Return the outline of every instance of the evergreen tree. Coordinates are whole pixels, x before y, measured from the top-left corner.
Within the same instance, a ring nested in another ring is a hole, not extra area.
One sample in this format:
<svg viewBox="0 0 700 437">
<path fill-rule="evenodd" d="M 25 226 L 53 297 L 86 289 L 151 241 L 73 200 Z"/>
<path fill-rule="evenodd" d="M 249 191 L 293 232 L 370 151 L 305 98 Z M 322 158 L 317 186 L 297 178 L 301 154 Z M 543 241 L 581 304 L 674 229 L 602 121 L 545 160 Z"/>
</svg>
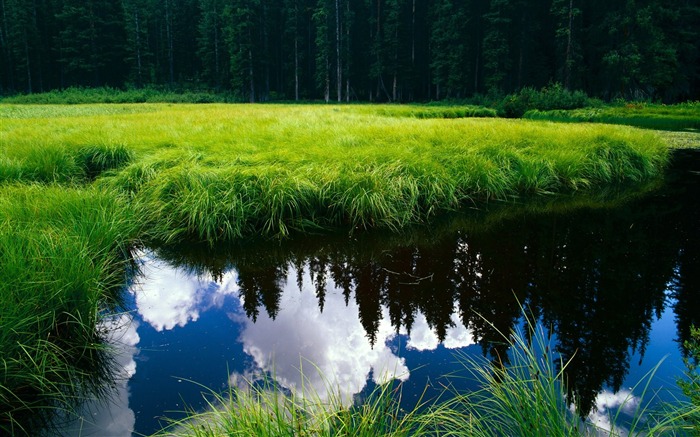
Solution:
<svg viewBox="0 0 700 437">
<path fill-rule="evenodd" d="M 230 88 L 242 98 L 254 102 L 277 96 L 333 100 L 409 101 L 463 97 L 486 91 L 500 94 L 528 86 L 539 88 L 553 81 L 607 99 L 616 97 L 658 99 L 670 102 L 700 98 L 700 5 L 697 0 L 623 0 L 615 2 L 591 0 L 357 0 L 0 0 L 0 94 L 43 91 L 70 86 L 124 86 L 165 85 L 176 88 L 204 86 L 223 91 Z"/>
<path fill-rule="evenodd" d="M 316 37 L 315 41 L 316 45 L 316 83 L 322 93 L 325 102 L 330 102 L 330 86 L 331 52 L 332 48 L 331 37 L 331 26 L 329 22 L 331 18 L 331 8 L 329 0 L 318 0 L 313 17 L 316 28 Z"/>
<path fill-rule="evenodd" d="M 510 48 L 508 38 L 508 29 L 512 21 L 508 13 L 509 0 L 492 0 L 488 11 L 484 16 L 485 32 L 483 42 L 483 66 L 486 86 L 489 92 L 495 93 L 504 90 L 505 86 L 505 80 L 511 67 Z"/>
<path fill-rule="evenodd" d="M 121 61 L 124 57 L 125 36 L 120 4 L 115 0 L 65 0 L 62 8 L 56 17 L 61 28 L 59 35 L 59 62 L 62 68 L 62 85 L 118 86 L 123 82 L 124 72 Z"/>
<path fill-rule="evenodd" d="M 230 69 L 228 59 L 229 57 L 226 48 L 222 18 L 224 14 L 224 0 L 200 0 L 199 5 L 201 13 L 201 17 L 198 27 L 199 33 L 197 53 L 202 63 L 202 75 L 207 83 L 220 91 L 229 77 Z"/>
<path fill-rule="evenodd" d="M 224 30 L 229 50 L 231 77 L 231 84 L 234 91 L 251 103 L 256 101 L 255 65 L 258 55 L 255 34 L 255 27 L 256 17 L 260 4 L 259 0 L 233 0 L 224 8 L 224 17 L 225 21 Z"/>
<path fill-rule="evenodd" d="M 153 14 L 151 3 L 147 0 L 122 0 L 122 4 L 124 12 L 124 26 L 127 41 L 125 49 L 126 53 L 125 61 L 130 66 L 129 81 L 139 87 L 152 80 L 150 72 L 152 69 L 152 54 L 148 45 L 149 36 L 148 29 L 149 23 Z"/>
<path fill-rule="evenodd" d="M 580 62 L 580 47 L 577 29 L 578 17 L 582 11 L 577 7 L 578 1 L 572 0 L 552 0 L 551 12 L 554 17 L 556 23 L 555 36 L 557 43 L 556 47 L 557 51 L 557 78 L 563 85 L 566 89 L 570 89 L 572 84 L 572 76 L 575 72 Z"/>
<path fill-rule="evenodd" d="M 431 64 L 431 70 L 432 82 L 435 86 L 435 97 L 439 99 L 449 96 L 460 96 L 466 84 L 469 71 L 469 66 L 466 59 L 465 30 L 467 19 L 462 2 L 451 0 L 438 0 L 433 5 L 431 12 L 431 32 L 430 36 Z"/>
<path fill-rule="evenodd" d="M 3 0 L 0 4 L 2 8 L 2 28 L 0 32 L 0 36 L 3 47 L 4 61 L 3 73 L 7 76 L 12 87 L 16 87 L 18 83 L 22 83 L 25 90 L 30 94 L 33 90 L 33 60 L 30 51 L 30 47 L 35 47 L 37 30 L 33 12 L 35 5 L 33 1 L 23 0 Z"/>
</svg>

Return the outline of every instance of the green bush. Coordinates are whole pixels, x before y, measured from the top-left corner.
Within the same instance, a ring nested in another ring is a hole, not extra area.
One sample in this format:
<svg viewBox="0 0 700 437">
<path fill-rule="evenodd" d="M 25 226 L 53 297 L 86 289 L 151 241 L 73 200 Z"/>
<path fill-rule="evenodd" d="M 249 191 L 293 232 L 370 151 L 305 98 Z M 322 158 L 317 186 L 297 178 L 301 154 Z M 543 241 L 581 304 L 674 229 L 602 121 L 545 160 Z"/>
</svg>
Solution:
<svg viewBox="0 0 700 437">
<path fill-rule="evenodd" d="M 560 83 L 554 83 L 539 90 L 529 87 L 523 88 L 517 93 L 506 96 L 501 102 L 498 109 L 499 115 L 508 118 L 520 118 L 528 111 L 533 109 L 542 110 L 573 109 L 597 105 L 597 102 L 591 99 L 582 91 L 571 91 L 565 88 Z"/>
<path fill-rule="evenodd" d="M 2 98 L 0 102 L 15 104 L 66 104 L 70 105 L 79 104 L 114 103 L 220 103 L 237 101 L 231 94 L 223 93 L 217 93 L 206 90 L 180 89 L 172 89 L 152 87 L 138 88 L 132 88 L 124 90 L 106 87 L 90 88 L 71 87 L 63 90 L 54 90 L 49 92 L 23 95 L 23 94 Z"/>
</svg>

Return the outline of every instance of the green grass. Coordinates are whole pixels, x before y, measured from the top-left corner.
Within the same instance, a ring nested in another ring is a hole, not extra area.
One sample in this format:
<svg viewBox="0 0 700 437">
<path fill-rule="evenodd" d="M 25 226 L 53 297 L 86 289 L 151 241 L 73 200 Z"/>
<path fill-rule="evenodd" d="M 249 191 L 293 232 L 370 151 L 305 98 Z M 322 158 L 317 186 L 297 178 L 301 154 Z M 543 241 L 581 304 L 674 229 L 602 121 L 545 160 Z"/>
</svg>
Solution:
<svg viewBox="0 0 700 437">
<path fill-rule="evenodd" d="M 532 318 L 526 316 L 523 329 L 517 328 L 507 334 L 502 334 L 504 342 L 510 347 L 508 357 L 498 357 L 492 362 L 483 357 L 472 358 L 465 356 L 458 358 L 464 365 L 466 376 L 479 382 L 482 389 L 467 393 L 455 392 L 452 399 L 439 405 L 431 414 L 437 415 L 441 424 L 441 434 L 453 436 L 508 436 L 515 435 L 568 437 L 598 435 L 617 436 L 621 435 L 638 436 L 687 435 L 694 427 L 688 418 L 697 417 L 699 406 L 680 401 L 652 406 L 656 395 L 649 390 L 649 385 L 662 361 L 630 389 L 632 393 L 622 404 L 637 402 L 631 418 L 623 420 L 619 411 L 610 413 L 611 429 L 600 429 L 585 418 L 589 412 L 577 413 L 572 400 L 567 395 L 567 381 L 564 375 L 569 362 L 577 360 L 575 355 L 566 363 L 556 354 L 552 340 L 543 327 Z"/>
<path fill-rule="evenodd" d="M 47 407 L 69 409 L 90 376 L 82 357 L 102 358 L 101 334 L 94 329 L 102 311 L 123 282 L 129 248 L 136 240 L 168 244 L 196 241 L 211 245 L 254 236 L 285 237 L 293 233 L 333 229 L 351 231 L 368 228 L 400 229 L 413 224 L 430 223 L 438 216 L 480 203 L 560 193 L 594 193 L 614 187 L 645 184 L 660 176 L 669 157 L 666 143 L 654 133 L 625 127 L 565 125 L 532 121 L 464 118 L 443 119 L 465 108 L 417 106 L 249 105 L 0 105 L 0 117 L 0 345 L 3 373 L 0 382 L 0 427 L 9 433 L 22 422 L 17 417 Z"/>
<path fill-rule="evenodd" d="M 365 398 L 349 405 L 334 393 L 332 380 L 324 379 L 331 396 L 326 400 L 313 393 L 285 392 L 275 384 L 273 375 L 231 387 L 223 394 L 205 391 L 206 407 L 204 411 L 187 410 L 185 418 L 174 421 L 158 435 L 210 437 L 221 436 L 380 436 L 466 436 L 471 437 L 518 436 L 579 437 L 597 435 L 663 436 L 672 435 L 691 435 L 700 406 L 681 402 L 650 408 L 655 395 L 647 388 L 658 366 L 638 382 L 632 391 L 640 398 L 630 421 L 623 424 L 619 413 L 611 412 L 612 430 L 599 429 L 589 421 L 583 420 L 574 410 L 568 397 L 564 370 L 568 364 L 557 356 L 550 336 L 533 318 L 526 318 L 524 327 L 502 335 L 509 348 L 508 359 L 489 361 L 485 358 L 457 357 L 463 365 L 463 372 L 449 377 L 474 379 L 481 388 L 472 392 L 453 392 L 449 400 L 438 399 L 426 404 L 421 399 L 412 410 L 401 409 L 401 384 L 394 382 L 379 385 Z"/>
<path fill-rule="evenodd" d="M 101 311 L 116 303 L 125 272 L 124 265 L 136 226 L 128 211 L 128 206 L 114 196 L 97 190 L 35 185 L 6 185 L 0 187 L 0 309 L 0 342 L 2 353 L 0 361 L 3 371 L 0 377 L 0 433 L 23 433 L 19 427 L 42 421 L 51 409 L 72 409 L 77 401 L 88 393 L 103 391 L 109 370 L 109 356 L 96 327 Z"/>
<path fill-rule="evenodd" d="M 226 241 L 252 235 L 285 236 L 292 232 L 320 228 L 399 228 L 409 224 L 425 222 L 436 214 L 459 209 L 474 202 L 603 187 L 611 184 L 636 183 L 659 176 L 668 157 L 664 142 L 654 134 L 622 127 L 562 125 L 493 119 L 419 119 L 409 114 L 431 107 L 351 105 L 347 106 L 275 105 L 100 105 L 56 107 L 60 115 L 48 117 L 44 106 L 21 106 L 22 117 L 16 115 L 17 106 L 0 106 L 3 119 L 0 180 L 26 180 L 67 183 L 98 178 L 98 185 L 127 194 L 147 225 L 149 237 L 160 241 L 194 240 Z M 91 157 L 98 152 L 108 164 Z M 34 107 L 41 118 L 30 117 Z"/>
<path fill-rule="evenodd" d="M 690 102 L 682 104 L 669 105 L 634 103 L 568 110 L 556 110 L 544 111 L 532 110 L 525 113 L 524 118 L 535 120 L 560 121 L 577 123 L 584 122 L 618 124 L 628 125 L 642 128 L 659 130 L 678 131 L 688 130 L 693 131 L 700 129 L 700 102 Z"/>
<path fill-rule="evenodd" d="M 407 105 L 384 104 L 375 106 L 369 105 L 351 105 L 343 109 L 344 112 L 391 117 L 404 117 L 422 119 L 438 119 L 471 118 L 475 117 L 482 118 L 492 118 L 497 116 L 497 112 L 495 109 L 471 105 L 439 105 L 435 104 L 425 105 L 419 105 L 415 104 Z"/>
<path fill-rule="evenodd" d="M 690 401 L 696 408 L 695 413 L 689 415 L 688 420 L 693 426 L 695 431 L 700 435 L 700 328 L 692 326 L 691 329 L 691 338 L 684 343 L 684 347 L 688 354 L 684 358 L 685 368 L 684 377 L 678 380 L 678 384 Z"/>
<path fill-rule="evenodd" d="M 204 398 L 207 406 L 204 411 L 188 410 L 184 419 L 170 421 L 170 425 L 156 435 L 163 436 L 286 436 L 402 436 L 421 435 L 433 425 L 417 411 L 407 412 L 400 408 L 400 385 L 390 383 L 377 386 L 362 402 L 348 405 L 330 381 L 325 381 L 329 388 L 327 398 L 322 398 L 316 393 L 308 393 L 304 396 L 297 393 L 285 393 L 269 376 L 257 381 L 246 381 L 240 386 L 231 387 L 224 393 L 216 393 L 205 390 Z"/>
</svg>

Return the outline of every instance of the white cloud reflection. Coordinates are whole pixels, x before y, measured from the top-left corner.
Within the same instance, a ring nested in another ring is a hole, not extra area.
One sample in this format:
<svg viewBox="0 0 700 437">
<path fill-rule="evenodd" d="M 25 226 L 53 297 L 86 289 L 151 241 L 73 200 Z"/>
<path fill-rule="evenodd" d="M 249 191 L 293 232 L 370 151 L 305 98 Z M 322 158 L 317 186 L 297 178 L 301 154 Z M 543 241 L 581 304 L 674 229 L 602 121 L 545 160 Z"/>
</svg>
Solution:
<svg viewBox="0 0 700 437">
<path fill-rule="evenodd" d="M 135 420 L 135 414 L 129 407 L 129 394 L 128 385 L 129 379 L 136 373 L 136 363 L 133 357 L 138 350 L 136 346 L 140 340 L 137 330 L 139 324 L 132 320 L 132 316 L 125 314 L 104 319 L 98 328 L 107 332 L 107 341 L 112 347 L 115 352 L 114 357 L 114 389 L 107 398 L 92 401 L 83 406 L 81 416 L 60 432 L 64 435 L 128 437 L 134 432 Z"/>
<path fill-rule="evenodd" d="M 618 436 L 623 437 L 629 435 L 629 430 L 617 424 L 613 427 L 612 419 L 616 417 L 632 416 L 640 404 L 640 398 L 632 394 L 630 390 L 624 389 L 614 393 L 608 390 L 601 391 L 596 398 L 596 404 L 594 410 L 588 415 L 588 421 L 597 427 L 597 435 L 604 436 Z"/>
<path fill-rule="evenodd" d="M 295 271 L 291 270 L 280 297 L 279 310 L 274 320 L 262 310 L 254 323 L 242 311 L 228 316 L 242 326 L 238 339 L 247 355 L 253 358 L 255 369 L 249 369 L 247 374 L 232 374 L 229 383 L 233 384 L 243 379 L 249 380 L 262 372 L 269 373 L 283 386 L 304 396 L 326 399 L 331 395 L 340 397 L 343 402 L 349 403 L 354 395 L 362 391 L 370 377 L 377 383 L 383 383 L 393 379 L 408 380 L 410 373 L 403 358 L 398 356 L 387 344 L 397 336 L 385 307 L 382 311 L 373 347 L 358 317 L 359 309 L 355 301 L 351 299 L 347 306 L 341 290 L 330 283 L 327 287 L 323 313 L 319 311 L 318 300 L 307 272 L 304 276 L 302 291 L 297 288 Z M 150 254 L 141 254 L 142 279 L 130 290 L 134 296 L 138 313 L 144 321 L 160 332 L 197 321 L 201 314 L 209 309 L 222 306 L 224 297 L 229 296 L 240 300 L 243 308 L 243 298 L 238 294 L 237 273 L 229 271 L 218 284 L 212 277 L 196 277 L 185 270 L 176 268 Z M 439 341 L 423 315 L 418 312 L 407 343 L 408 348 L 423 351 L 437 349 Z M 473 344 L 471 332 L 464 327 L 456 310 L 452 316 L 454 326 L 448 329 L 444 347 L 457 348 Z M 302 385 L 306 393 L 299 393 Z"/>
<path fill-rule="evenodd" d="M 439 344 L 439 340 L 436 333 L 429 325 L 426 318 L 422 313 L 417 313 L 415 318 L 407 344 L 407 348 L 422 351 L 433 350 L 437 348 Z M 471 329 L 466 328 L 460 319 L 458 309 L 452 312 L 451 319 L 454 325 L 446 330 L 446 336 L 443 342 L 443 346 L 449 349 L 455 349 L 469 346 L 475 343 Z"/>
<path fill-rule="evenodd" d="M 183 327 L 190 321 L 196 321 L 201 313 L 212 307 L 220 307 L 223 303 L 224 296 L 234 293 L 238 290 L 235 273 L 231 271 L 223 276 L 222 281 L 218 283 L 208 276 L 198 277 L 194 276 L 182 269 L 176 268 L 148 254 L 142 254 L 140 258 L 141 264 L 141 279 L 129 290 L 135 297 L 137 311 L 145 321 L 158 331 L 170 330 L 177 326 Z"/>
<path fill-rule="evenodd" d="M 279 383 L 303 396 L 310 396 L 324 400 L 330 395 L 339 396 L 345 404 L 351 401 L 353 395 L 360 392 L 365 386 L 370 374 L 376 383 L 383 383 L 395 378 L 405 381 L 410 375 L 404 359 L 397 356 L 386 343 L 396 335 L 385 309 L 377 331 L 375 345 L 372 347 L 357 316 L 359 308 L 353 300 L 346 306 L 341 290 L 331 285 L 327 287 L 323 314 L 319 311 L 317 298 L 310 285 L 310 278 L 306 275 L 301 293 L 293 281 L 288 282 L 281 297 L 279 312 L 274 320 L 262 313 L 255 323 L 240 315 L 233 318 L 244 325 L 239 337 L 245 352 L 253 358 L 258 369 L 271 374 Z M 232 375 L 232 380 L 238 379 L 238 375 Z M 299 391 L 303 385 L 305 393 Z M 288 277 L 295 278 L 293 272 Z"/>
</svg>

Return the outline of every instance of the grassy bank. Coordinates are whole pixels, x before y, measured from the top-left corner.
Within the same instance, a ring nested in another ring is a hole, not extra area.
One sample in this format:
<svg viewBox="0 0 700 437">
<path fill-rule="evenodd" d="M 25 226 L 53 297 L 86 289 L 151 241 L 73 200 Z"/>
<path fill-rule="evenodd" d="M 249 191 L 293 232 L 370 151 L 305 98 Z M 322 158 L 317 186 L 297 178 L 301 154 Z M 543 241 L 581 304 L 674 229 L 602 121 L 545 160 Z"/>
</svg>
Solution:
<svg viewBox="0 0 700 437">
<path fill-rule="evenodd" d="M 666 146 L 655 134 L 608 126 L 555 125 L 546 123 L 493 119 L 421 119 L 385 116 L 381 111 L 397 112 L 393 107 L 273 105 L 178 105 L 81 105 L 75 106 L 2 106 L 3 122 L 0 180 L 26 180 L 68 183 L 88 179 L 85 162 L 86 149 L 116 157 L 92 174 L 107 171 L 97 182 L 101 186 L 128 195 L 146 226 L 148 237 L 163 241 L 186 239 L 221 241 L 254 235 L 283 236 L 295 230 L 306 231 L 320 227 L 360 228 L 377 227 L 397 228 L 426 220 L 437 213 L 456 210 L 476 202 L 525 195 L 592 189 L 612 184 L 641 182 L 659 175 L 667 158 Z"/>
<path fill-rule="evenodd" d="M 30 431 L 20 428 L 40 424 L 50 417 L 51 409 L 71 410 L 80 397 L 103 391 L 110 372 L 109 358 L 96 327 L 100 312 L 114 305 L 124 281 L 126 255 L 135 227 L 127 206 L 111 195 L 97 190 L 35 185 L 5 185 L 0 187 L 0 364 L 0 434 L 20 435 Z"/>
<path fill-rule="evenodd" d="M 689 102 L 687 103 L 667 106 L 658 104 L 634 103 L 567 110 L 552 110 L 544 111 L 532 110 L 525 113 L 524 118 L 535 120 L 541 120 L 578 123 L 583 122 L 619 124 L 649 129 L 676 131 L 690 130 L 697 131 L 700 127 L 700 102 Z"/>
<path fill-rule="evenodd" d="M 415 223 L 426 223 L 437 215 L 488 201 L 553 193 L 599 190 L 607 187 L 648 181 L 660 175 L 668 158 L 667 145 L 655 134 L 625 127 L 564 125 L 529 121 L 488 119 L 445 119 L 445 107 L 430 113 L 423 107 L 276 105 L 140 105 L 0 105 L 0 347 L 4 371 L 0 379 L 0 431 L 15 432 L 23 413 L 34 414 L 44 408 L 67 408 L 87 383 L 89 362 L 104 357 L 96 322 L 123 281 L 129 247 L 137 240 L 171 243 L 196 240 L 212 244 L 253 236 L 277 237 L 329 228 L 349 230 L 377 227 L 396 229 Z"/>
</svg>

